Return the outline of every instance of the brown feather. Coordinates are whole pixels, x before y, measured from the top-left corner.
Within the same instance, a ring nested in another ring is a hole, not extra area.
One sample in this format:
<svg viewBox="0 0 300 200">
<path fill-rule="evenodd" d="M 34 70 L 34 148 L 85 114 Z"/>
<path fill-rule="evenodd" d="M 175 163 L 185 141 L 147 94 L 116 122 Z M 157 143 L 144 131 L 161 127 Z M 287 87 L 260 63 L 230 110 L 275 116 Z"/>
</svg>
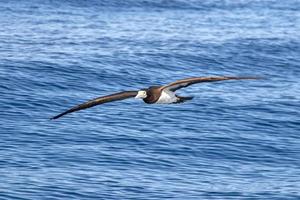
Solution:
<svg viewBox="0 0 300 200">
<path fill-rule="evenodd" d="M 251 79 L 261 79 L 257 77 L 193 77 L 195 78 L 190 78 L 179 80 L 162 87 L 161 89 L 168 89 L 173 92 L 184 87 L 187 87 L 193 84 L 205 82 L 211 82 L 227 80 L 234 80 Z"/>
<path fill-rule="evenodd" d="M 77 111 L 88 108 L 98 105 L 114 101 L 122 100 L 136 96 L 138 92 L 136 91 L 124 91 L 126 92 L 121 92 L 105 96 L 100 97 L 90 100 L 86 102 L 73 107 L 70 109 L 62 113 L 51 118 L 51 120 L 59 118 L 64 115 Z"/>
</svg>

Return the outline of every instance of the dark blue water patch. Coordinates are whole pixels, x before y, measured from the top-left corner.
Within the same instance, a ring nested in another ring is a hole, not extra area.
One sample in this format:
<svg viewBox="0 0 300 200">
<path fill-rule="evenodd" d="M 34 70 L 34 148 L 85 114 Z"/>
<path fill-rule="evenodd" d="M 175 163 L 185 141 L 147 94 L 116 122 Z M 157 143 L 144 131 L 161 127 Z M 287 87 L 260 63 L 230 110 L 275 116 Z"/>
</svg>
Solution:
<svg viewBox="0 0 300 200">
<path fill-rule="evenodd" d="M 0 198 L 5 199 L 215 199 L 299 199 L 299 131 L 299 74 L 299 40 L 298 5 L 296 1 L 188 1 L 45 1 L 33 0 L 28 2 L 4 1 L 0 2 L 0 127 L 0 171 L 1 175 Z M 227 75 L 260 76 L 263 80 L 251 81 L 231 81 L 201 84 L 178 91 L 179 95 L 194 96 L 193 100 L 183 104 L 169 105 L 148 105 L 134 99 L 110 103 L 67 115 L 59 120 L 50 122 L 49 118 L 75 105 L 96 97 L 120 91 L 141 89 L 153 85 L 163 85 L 182 78 L 214 75 Z"/>
<path fill-rule="evenodd" d="M 198 1 L 190 0 L 186 1 L 178 0 L 167 1 L 163 0 L 156 1 L 146 0 L 140 0 L 136 1 L 130 0 L 120 2 L 115 0 L 111 1 L 96 1 L 71 0 L 63 2 L 65 4 L 78 7 L 90 7 L 94 6 L 99 7 L 110 7 L 119 9 L 122 8 L 142 8 L 147 9 L 151 8 L 158 9 L 180 9 L 189 10 L 193 9 L 200 10 L 223 9 L 233 9 L 248 8 L 257 9 L 266 8 L 277 9 L 284 10 L 282 9 L 291 10 L 290 6 L 281 4 L 276 1 L 246 1 L 232 2 L 215 0 L 211 1 Z M 296 5 L 291 9 L 294 10 L 299 10 L 299 6 L 297 6 L 297 1 L 291 1 L 291 5 L 292 4 Z M 60 6 L 60 2 L 54 1 L 48 1 L 47 3 L 56 5 Z M 30 8 L 38 8 L 38 6 L 33 6 Z"/>
<path fill-rule="evenodd" d="M 263 1 L 238 1 L 238 2 L 214 0 L 212 1 L 198 1 L 190 0 L 186 1 L 178 0 L 167 1 L 163 0 L 155 1 L 148 0 L 144 0 L 132 1 L 134 0 L 118 1 L 114 0 L 110 1 L 107 0 L 103 1 L 98 1 L 70 0 L 62 2 L 58 1 L 48 0 L 50 1 L 31 0 L 29 4 L 21 2 L 18 2 L 19 4 L 18 8 L 22 8 L 26 12 L 30 14 L 41 11 L 45 7 L 50 10 L 55 8 L 55 12 L 58 14 L 64 15 L 68 17 L 70 13 L 66 14 L 66 8 L 73 8 L 77 10 L 86 10 L 86 9 L 95 11 L 98 10 L 104 11 L 108 9 L 113 10 L 123 11 L 132 10 L 153 10 L 157 11 L 170 10 L 186 10 L 209 11 L 214 10 L 218 11 L 223 10 L 237 10 L 242 9 L 265 10 L 273 10 L 298 11 L 300 8 L 296 0 L 290 0 L 288 4 L 283 4 L 277 1 L 271 1 L 267 0 Z M 13 1 L 5 1 L 2 3 L 6 6 L 2 7 L 4 11 L 11 11 L 13 12 L 16 8 L 9 6 Z"/>
</svg>

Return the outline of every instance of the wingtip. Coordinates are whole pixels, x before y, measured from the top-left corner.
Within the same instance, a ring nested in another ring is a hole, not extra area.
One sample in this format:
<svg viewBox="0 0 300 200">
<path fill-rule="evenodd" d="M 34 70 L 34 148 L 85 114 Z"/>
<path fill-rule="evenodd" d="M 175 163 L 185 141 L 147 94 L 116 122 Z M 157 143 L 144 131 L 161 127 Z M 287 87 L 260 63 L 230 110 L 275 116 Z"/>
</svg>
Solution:
<svg viewBox="0 0 300 200">
<path fill-rule="evenodd" d="M 55 120 L 61 117 L 63 114 L 60 114 L 55 116 L 50 118 L 49 120 Z"/>
<path fill-rule="evenodd" d="M 54 116 L 56 117 L 52 117 L 48 119 L 51 121 L 57 119 L 59 117 Z"/>
<path fill-rule="evenodd" d="M 241 77 L 235 77 L 238 79 L 248 79 L 257 80 L 266 79 L 263 77 L 258 77 L 254 76 L 256 77 L 252 76 L 243 76 Z"/>
<path fill-rule="evenodd" d="M 267 78 L 263 77 L 249 77 L 249 79 L 256 80 L 263 80 Z"/>
</svg>

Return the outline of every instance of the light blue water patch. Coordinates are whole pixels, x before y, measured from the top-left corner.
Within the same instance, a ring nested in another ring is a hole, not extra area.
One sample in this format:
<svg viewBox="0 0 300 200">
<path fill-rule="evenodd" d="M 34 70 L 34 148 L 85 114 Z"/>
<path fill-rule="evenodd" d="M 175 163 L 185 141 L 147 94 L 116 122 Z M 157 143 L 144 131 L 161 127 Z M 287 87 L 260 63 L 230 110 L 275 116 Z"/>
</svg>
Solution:
<svg viewBox="0 0 300 200">
<path fill-rule="evenodd" d="M 0 158 L 0 199 L 213 199 L 299 199 L 300 195 L 300 117 L 300 5 L 297 0 L 279 1 L 272 0 L 256 1 L 196 1 L 192 0 L 160 1 L 43 1 L 36 0 L 20 1 L 9 0 L 0 2 Z M 77 104 L 96 97 L 126 90 L 133 90 L 168 83 L 182 78 L 214 75 L 247 75 L 265 77 L 262 81 L 232 81 L 202 84 L 183 89 L 178 93 L 194 96 L 193 100 L 184 104 L 168 105 L 148 105 L 134 99 L 110 103 L 68 115 L 56 121 L 50 121 L 49 118 Z"/>
</svg>

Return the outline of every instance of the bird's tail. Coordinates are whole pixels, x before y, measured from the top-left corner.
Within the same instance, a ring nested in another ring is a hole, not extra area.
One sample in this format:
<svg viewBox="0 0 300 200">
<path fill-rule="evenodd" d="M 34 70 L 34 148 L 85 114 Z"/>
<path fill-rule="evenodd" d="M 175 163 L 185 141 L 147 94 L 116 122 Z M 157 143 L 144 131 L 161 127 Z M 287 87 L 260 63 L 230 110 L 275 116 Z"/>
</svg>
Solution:
<svg viewBox="0 0 300 200">
<path fill-rule="evenodd" d="M 192 100 L 194 97 L 191 96 L 187 97 L 175 96 L 179 99 L 174 103 L 184 103 L 185 101 Z"/>
</svg>

